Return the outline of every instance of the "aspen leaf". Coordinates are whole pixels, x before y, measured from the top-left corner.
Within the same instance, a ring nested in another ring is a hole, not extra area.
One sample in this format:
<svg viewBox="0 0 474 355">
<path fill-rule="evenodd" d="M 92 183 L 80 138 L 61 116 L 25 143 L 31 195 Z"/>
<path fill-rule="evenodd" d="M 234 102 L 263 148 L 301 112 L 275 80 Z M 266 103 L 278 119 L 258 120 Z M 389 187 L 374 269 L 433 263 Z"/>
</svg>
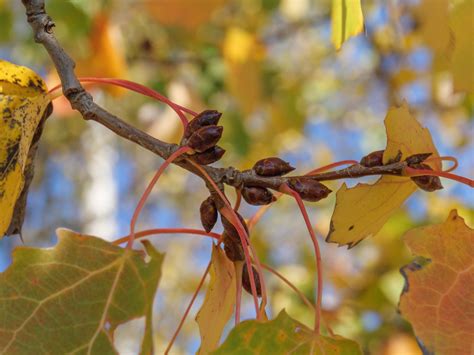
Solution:
<svg viewBox="0 0 474 355">
<path fill-rule="evenodd" d="M 412 325 L 424 353 L 429 354 L 472 354 L 474 347 L 474 231 L 467 226 L 456 210 L 452 210 L 447 220 L 442 224 L 418 228 L 408 231 L 403 238 L 405 243 L 413 254 L 425 259 L 424 265 L 414 262 L 403 267 L 401 271 L 405 278 L 405 286 L 400 299 L 399 308 L 402 314 Z"/>
<path fill-rule="evenodd" d="M 28 186 L 33 174 L 33 161 L 37 143 L 41 133 L 43 122 L 52 111 L 46 110 L 50 102 L 45 84 L 41 78 L 30 69 L 6 61 L 0 60 L 0 110 L 1 114 L 0 127 L 0 237 L 6 234 L 20 233 L 22 224 Z"/>
<path fill-rule="evenodd" d="M 407 177 L 383 176 L 375 184 L 358 184 L 352 188 L 348 188 L 344 183 L 338 191 L 336 197 L 336 204 L 331 221 L 330 231 L 326 241 L 353 247 L 362 240 L 376 234 L 390 217 L 418 187 Z M 428 130 L 422 127 L 410 113 L 405 102 L 401 107 L 390 109 L 385 119 L 385 123 L 387 138 L 387 146 L 384 153 L 383 160 L 384 164 L 395 158 L 401 153 L 402 160 L 414 154 L 423 153 L 432 153 L 432 156 L 439 156 Z M 440 170 L 441 166 L 439 161 L 427 163 L 435 170 Z"/>
<path fill-rule="evenodd" d="M 285 354 L 329 354 L 334 355 L 341 354 L 351 355 L 362 354 L 359 345 L 355 342 L 337 335 L 331 337 L 327 336 L 319 335 L 301 323 L 293 319 L 283 310 L 274 320 L 262 322 L 253 320 L 243 322 L 233 329 L 230 333 L 228 337 L 219 349 L 213 353 L 214 355 L 235 354 L 270 354 L 274 355 Z"/>
<path fill-rule="evenodd" d="M 337 50 L 341 48 L 342 44 L 349 38 L 358 34 L 363 30 L 364 22 L 360 0 L 332 0 L 331 23 L 331 40 L 334 46 Z"/>
<path fill-rule="evenodd" d="M 210 283 L 202 306 L 196 317 L 196 322 L 198 323 L 201 337 L 201 345 L 198 354 L 207 354 L 217 348 L 224 328 L 231 317 L 235 303 L 236 287 L 236 283 L 234 265 L 226 256 L 224 252 L 220 247 L 213 245 L 210 273 Z"/>
<path fill-rule="evenodd" d="M 160 278 L 163 255 L 158 253 L 149 242 L 143 243 L 150 260 L 146 263 L 142 252 L 120 248 L 96 237 L 83 235 L 67 230 L 61 229 L 57 231 L 58 243 L 55 247 L 46 249 L 19 247 L 14 250 L 12 263 L 8 269 L 0 275 L 0 311 L 2 315 L 0 323 L 0 352 L 12 354 L 41 353 L 84 353 L 105 354 L 116 353 L 113 344 L 113 334 L 117 326 L 134 318 L 145 316 L 153 301 L 155 292 Z"/>
</svg>

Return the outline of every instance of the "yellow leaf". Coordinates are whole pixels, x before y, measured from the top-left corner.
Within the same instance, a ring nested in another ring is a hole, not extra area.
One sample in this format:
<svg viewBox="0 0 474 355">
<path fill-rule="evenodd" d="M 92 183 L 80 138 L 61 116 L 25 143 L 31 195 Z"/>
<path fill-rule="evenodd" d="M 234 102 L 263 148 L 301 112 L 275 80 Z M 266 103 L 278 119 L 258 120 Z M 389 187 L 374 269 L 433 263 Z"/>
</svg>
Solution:
<svg viewBox="0 0 474 355">
<path fill-rule="evenodd" d="M 254 34 L 237 27 L 232 27 L 227 32 L 223 44 L 223 55 L 227 71 L 227 86 L 231 95 L 237 99 L 245 114 L 250 114 L 257 106 L 261 101 L 262 92 L 261 73 L 261 60 L 264 54 L 264 48 L 257 40 Z"/>
<path fill-rule="evenodd" d="M 331 40 L 336 49 L 340 49 L 343 43 L 350 37 L 359 34 L 363 29 L 364 20 L 360 0 L 333 0 L 331 17 L 332 27 Z"/>
<path fill-rule="evenodd" d="M 474 92 L 474 74 L 473 70 L 474 56 L 474 1 L 469 0 L 462 2 L 454 8 L 450 18 L 451 27 L 454 34 L 455 45 L 450 64 L 454 82 L 454 91 L 466 91 L 472 93 Z"/>
<path fill-rule="evenodd" d="M 50 101 L 46 91 L 46 86 L 42 79 L 30 69 L 0 60 L 0 110 L 2 117 L 0 123 L 0 236 L 4 235 L 8 230 L 15 210 L 15 206 L 25 185 L 25 174 L 28 164 L 32 164 L 32 159 L 29 154 L 37 128 L 42 120 L 44 112 Z"/>
<path fill-rule="evenodd" d="M 217 348 L 224 328 L 232 314 L 235 302 L 236 287 L 235 272 L 233 263 L 228 259 L 222 249 L 217 246 L 213 246 L 210 274 L 210 283 L 202 306 L 196 317 L 200 332 L 201 338 L 201 344 L 198 354 L 207 354 Z"/>
<path fill-rule="evenodd" d="M 408 177 L 383 176 L 374 185 L 359 184 L 352 188 L 348 188 L 344 183 L 337 193 L 335 209 L 332 216 L 330 232 L 326 240 L 332 242 L 352 247 L 365 238 L 373 236 L 378 232 L 389 218 L 417 188 L 415 184 Z M 387 137 L 387 145 L 383 158 L 384 164 L 395 158 L 401 153 L 402 160 L 413 154 L 424 153 L 432 153 L 432 156 L 439 156 L 428 130 L 422 127 L 410 113 L 405 102 L 400 108 L 391 108 L 386 117 L 385 122 Z M 440 161 L 427 163 L 435 170 L 440 170 Z"/>
<path fill-rule="evenodd" d="M 474 345 L 474 230 L 468 227 L 454 209 L 445 222 L 438 225 L 417 228 L 406 233 L 403 239 L 412 253 L 425 259 L 425 263 L 414 262 L 402 268 L 402 273 L 405 277 L 406 284 L 400 299 L 399 307 L 402 314 L 412 325 L 415 333 L 423 349 L 423 354 L 472 354 Z"/>
<path fill-rule="evenodd" d="M 434 52 L 443 53 L 448 49 L 450 40 L 449 18 L 448 13 L 448 0 L 423 0 L 422 2 L 416 10 L 416 15 L 419 20 L 419 26 L 421 35 L 425 43 L 432 48 Z"/>
</svg>

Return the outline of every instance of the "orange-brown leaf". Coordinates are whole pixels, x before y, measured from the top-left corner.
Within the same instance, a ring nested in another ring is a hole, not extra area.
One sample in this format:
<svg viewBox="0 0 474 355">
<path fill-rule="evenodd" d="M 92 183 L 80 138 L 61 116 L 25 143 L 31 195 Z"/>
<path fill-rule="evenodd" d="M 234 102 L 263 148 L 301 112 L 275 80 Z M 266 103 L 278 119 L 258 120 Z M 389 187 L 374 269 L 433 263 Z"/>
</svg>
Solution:
<svg viewBox="0 0 474 355">
<path fill-rule="evenodd" d="M 404 267 L 402 271 L 406 279 L 405 289 L 401 295 L 399 307 L 402 314 L 412 325 L 415 333 L 427 353 L 446 354 L 472 354 L 474 347 L 474 230 L 468 227 L 454 209 L 446 221 L 439 225 L 417 228 L 406 233 L 403 240 L 413 254 L 425 259 L 426 264 L 422 266 L 415 262 Z"/>
</svg>

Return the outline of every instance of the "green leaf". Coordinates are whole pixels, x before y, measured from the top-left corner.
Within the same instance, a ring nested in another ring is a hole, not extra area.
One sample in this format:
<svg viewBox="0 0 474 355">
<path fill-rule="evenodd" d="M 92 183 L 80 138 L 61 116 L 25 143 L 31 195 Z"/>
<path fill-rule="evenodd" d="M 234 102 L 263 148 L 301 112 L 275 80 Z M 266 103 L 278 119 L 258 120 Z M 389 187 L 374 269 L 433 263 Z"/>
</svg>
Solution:
<svg viewBox="0 0 474 355">
<path fill-rule="evenodd" d="M 59 242 L 54 248 L 42 249 L 26 247 L 19 247 L 14 250 L 12 264 L 4 273 L 0 274 L 0 352 L 12 354 L 49 354 L 82 353 L 105 354 L 117 353 L 113 346 L 113 333 L 117 326 L 135 318 L 145 316 L 153 301 L 155 292 L 160 278 L 163 255 L 158 253 L 150 244 L 144 244 L 150 260 L 145 262 L 143 252 L 123 249 L 96 237 L 83 235 L 67 230 L 62 229 L 57 232 Z"/>
<path fill-rule="evenodd" d="M 233 329 L 226 340 L 219 349 L 212 353 L 215 355 L 242 354 L 270 354 L 274 355 L 283 354 L 324 354 L 328 355 L 345 354 L 349 355 L 362 354 L 359 346 L 356 342 L 336 335 L 332 337 L 315 334 L 313 330 L 311 330 L 304 325 L 288 316 L 286 312 L 282 310 L 276 319 L 265 322 L 261 322 L 254 320 L 243 322 Z"/>
<path fill-rule="evenodd" d="M 333 0 L 332 5 L 331 22 L 332 20 L 332 29 L 331 40 L 337 51 L 349 37 L 354 36 L 361 32 L 363 29 L 364 20 L 360 0 Z"/>
</svg>

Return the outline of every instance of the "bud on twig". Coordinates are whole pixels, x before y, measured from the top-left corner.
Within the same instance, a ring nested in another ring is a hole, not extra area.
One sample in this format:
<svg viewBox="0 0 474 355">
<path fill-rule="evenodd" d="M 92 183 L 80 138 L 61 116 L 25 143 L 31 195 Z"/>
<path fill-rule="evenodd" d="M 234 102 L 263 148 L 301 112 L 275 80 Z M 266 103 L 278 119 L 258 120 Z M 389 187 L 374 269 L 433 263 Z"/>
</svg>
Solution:
<svg viewBox="0 0 474 355">
<path fill-rule="evenodd" d="M 224 227 L 225 232 L 228 236 L 230 238 L 235 241 L 238 241 L 240 244 L 240 238 L 237 230 L 231 222 L 225 217 L 221 214 L 221 220 Z M 235 212 L 237 216 L 242 224 L 248 236 L 250 237 L 248 227 L 243 217 L 237 212 Z"/>
<path fill-rule="evenodd" d="M 384 150 L 378 150 L 380 151 L 375 151 L 363 157 L 360 161 L 361 166 L 370 167 L 379 166 L 383 165 L 383 158 Z"/>
<path fill-rule="evenodd" d="M 266 188 L 258 187 L 243 187 L 241 191 L 243 197 L 246 202 L 252 205 L 267 205 L 276 200 L 272 193 Z"/>
<path fill-rule="evenodd" d="M 213 125 L 217 125 L 222 114 L 215 110 L 205 110 L 197 115 L 189 122 L 187 127 L 184 133 L 184 138 L 188 138 L 195 132 L 202 127 L 207 126 Z"/>
<path fill-rule="evenodd" d="M 284 175 L 296 169 L 287 162 L 277 157 L 270 157 L 268 158 L 262 159 L 256 162 L 252 169 L 259 175 L 262 176 L 279 176 Z"/>
<path fill-rule="evenodd" d="M 229 259 L 230 260 L 234 262 L 237 261 L 244 261 L 245 259 L 245 254 L 241 243 L 232 239 L 225 233 L 224 233 L 222 237 L 224 245 L 224 250 L 226 254 L 226 255 Z"/>
<path fill-rule="evenodd" d="M 248 271 L 247 264 L 245 263 L 243 267 L 242 274 L 242 285 L 245 290 L 250 294 L 252 294 L 252 291 L 250 281 L 250 277 Z M 253 274 L 257 296 L 261 297 L 262 293 L 261 284 L 260 280 L 259 275 L 256 269 L 252 265 Z"/>
<path fill-rule="evenodd" d="M 200 217 L 202 225 L 206 232 L 210 232 L 214 226 L 217 220 L 218 215 L 216 206 L 212 197 L 210 196 L 200 204 Z"/>
<path fill-rule="evenodd" d="M 219 146 L 215 145 L 217 146 L 212 147 L 201 153 L 196 154 L 192 156 L 193 160 L 199 164 L 202 165 L 206 165 L 211 164 L 221 159 L 225 152 L 225 150 Z"/>
<path fill-rule="evenodd" d="M 432 155 L 432 153 L 420 153 L 422 154 L 418 154 L 412 155 L 406 158 L 405 160 L 408 165 L 412 167 L 413 164 L 417 164 L 421 163 L 426 160 L 426 159 Z"/>
<path fill-rule="evenodd" d="M 417 176 L 411 177 L 412 181 L 421 189 L 428 192 L 432 192 L 438 190 L 443 189 L 439 176 L 425 175 Z M 421 164 L 411 164 L 410 167 L 414 169 L 433 170 L 429 165 L 420 163 Z"/>
<path fill-rule="evenodd" d="M 298 193 L 303 200 L 314 202 L 318 201 L 327 197 L 332 190 L 331 190 L 321 183 L 317 181 L 310 178 L 298 178 L 290 180 L 288 184 L 292 189 Z"/>
<path fill-rule="evenodd" d="M 215 146 L 221 137 L 223 130 L 222 126 L 209 125 L 211 126 L 205 126 L 199 129 L 191 135 L 187 143 L 188 146 L 197 152 L 201 153 Z"/>
</svg>

